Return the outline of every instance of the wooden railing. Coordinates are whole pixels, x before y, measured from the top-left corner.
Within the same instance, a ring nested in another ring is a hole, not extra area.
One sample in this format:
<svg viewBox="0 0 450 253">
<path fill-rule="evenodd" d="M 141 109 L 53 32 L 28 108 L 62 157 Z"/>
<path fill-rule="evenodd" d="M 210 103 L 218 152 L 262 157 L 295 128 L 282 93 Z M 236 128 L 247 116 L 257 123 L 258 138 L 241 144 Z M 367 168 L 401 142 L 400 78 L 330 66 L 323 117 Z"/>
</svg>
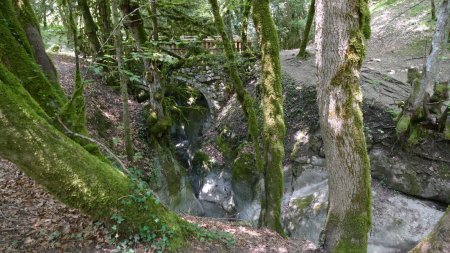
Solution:
<svg viewBox="0 0 450 253">
<path fill-rule="evenodd" d="M 212 52 L 215 53 L 223 51 L 223 46 L 220 37 L 208 38 L 204 39 L 201 41 L 197 41 L 197 38 L 193 36 L 184 36 L 178 44 L 177 42 L 169 43 L 166 42 L 164 47 L 169 50 L 173 52 L 179 54 L 184 54 L 187 50 L 185 45 L 190 43 L 197 44 L 203 48 Z M 243 49 L 243 44 L 240 39 L 241 38 L 236 37 L 233 42 L 234 48 L 238 53 L 242 53 Z M 248 41 L 248 47 L 252 49 L 252 42 Z"/>
</svg>

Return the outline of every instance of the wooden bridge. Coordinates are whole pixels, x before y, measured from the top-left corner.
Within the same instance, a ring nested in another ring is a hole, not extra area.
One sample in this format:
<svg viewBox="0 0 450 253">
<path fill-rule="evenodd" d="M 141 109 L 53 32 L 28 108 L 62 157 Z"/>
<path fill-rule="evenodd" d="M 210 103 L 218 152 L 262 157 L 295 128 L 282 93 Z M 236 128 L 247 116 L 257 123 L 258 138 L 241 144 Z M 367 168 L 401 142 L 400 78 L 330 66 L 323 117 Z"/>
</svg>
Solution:
<svg viewBox="0 0 450 253">
<path fill-rule="evenodd" d="M 190 44 L 196 44 L 200 46 L 206 50 L 208 50 L 213 53 L 221 52 L 224 48 L 223 49 L 222 41 L 220 37 L 210 37 L 206 38 L 201 41 L 198 40 L 198 37 L 194 36 L 182 36 L 181 41 L 177 42 L 169 43 L 166 42 L 164 47 L 169 50 L 175 53 L 179 54 L 183 54 L 187 52 L 185 45 Z M 238 36 L 233 38 L 233 45 L 236 52 L 242 53 L 243 49 L 243 44 Z M 254 45 L 250 40 L 248 44 L 249 49 Z"/>
</svg>

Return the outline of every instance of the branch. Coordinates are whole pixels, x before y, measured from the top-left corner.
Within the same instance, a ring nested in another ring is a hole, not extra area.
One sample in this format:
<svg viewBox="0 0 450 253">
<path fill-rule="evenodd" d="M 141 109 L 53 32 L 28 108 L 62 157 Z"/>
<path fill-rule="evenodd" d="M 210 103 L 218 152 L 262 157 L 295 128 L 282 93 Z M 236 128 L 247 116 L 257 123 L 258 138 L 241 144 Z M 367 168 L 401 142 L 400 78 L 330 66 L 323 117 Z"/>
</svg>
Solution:
<svg viewBox="0 0 450 253">
<path fill-rule="evenodd" d="M 58 122 L 62 125 L 66 132 L 70 135 L 84 139 L 94 143 L 101 147 L 119 164 L 123 172 L 129 175 L 132 175 L 132 173 L 128 170 L 124 164 L 120 159 L 120 158 L 115 155 L 107 146 L 100 142 L 94 139 L 87 136 L 82 135 L 74 132 L 69 129 L 61 120 L 57 115 L 57 118 Z"/>
</svg>

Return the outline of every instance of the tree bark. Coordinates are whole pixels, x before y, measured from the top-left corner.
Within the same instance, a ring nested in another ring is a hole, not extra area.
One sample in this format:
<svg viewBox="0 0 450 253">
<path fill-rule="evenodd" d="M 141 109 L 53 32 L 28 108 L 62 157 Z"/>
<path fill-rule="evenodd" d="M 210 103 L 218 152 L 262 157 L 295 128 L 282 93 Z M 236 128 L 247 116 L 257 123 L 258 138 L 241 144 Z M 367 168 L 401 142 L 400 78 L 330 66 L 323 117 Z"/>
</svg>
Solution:
<svg viewBox="0 0 450 253">
<path fill-rule="evenodd" d="M 299 52 L 297 56 L 297 58 L 306 58 L 307 56 L 306 48 L 309 40 L 309 36 L 311 28 L 313 23 L 315 10 L 315 0 L 311 0 L 311 1 L 308 14 L 307 21 L 303 35 L 303 37 Z"/>
<path fill-rule="evenodd" d="M 431 12 L 432 20 L 436 20 L 436 13 L 435 0 L 431 0 Z"/>
<path fill-rule="evenodd" d="M 246 116 L 250 136 L 251 136 L 255 153 L 256 168 L 258 172 L 262 172 L 262 159 L 260 149 L 259 138 L 259 134 L 257 120 L 254 101 L 250 94 L 245 88 L 241 78 L 240 78 L 237 65 L 235 53 L 232 46 L 231 42 L 225 31 L 224 26 L 223 20 L 220 14 L 219 6 L 217 0 L 209 0 L 212 10 L 216 26 L 218 31 L 221 36 L 225 50 L 226 55 L 229 63 L 228 69 L 233 83 L 233 87 L 237 95 L 238 100 L 240 103 L 244 112 L 245 118 Z"/>
<path fill-rule="evenodd" d="M 99 29 L 100 27 L 102 41 L 103 43 L 107 43 L 108 39 L 112 34 L 113 28 L 111 18 L 111 10 L 110 1 L 108 0 L 98 0 L 97 2 L 99 15 L 100 17 L 100 22 Z"/>
<path fill-rule="evenodd" d="M 249 18 L 251 11 L 251 7 L 252 5 L 251 0 L 243 0 L 242 22 L 241 33 L 242 52 L 246 52 L 249 50 L 248 45 L 248 30 Z"/>
<path fill-rule="evenodd" d="M 99 40 L 98 33 L 97 35 L 98 29 L 97 25 L 94 21 L 88 5 L 87 0 L 77 0 L 78 2 L 78 6 L 82 14 L 85 26 L 85 31 L 90 43 L 92 51 L 92 56 L 95 58 L 101 58 L 103 55 L 101 44 Z"/>
<path fill-rule="evenodd" d="M 362 95 L 360 89 L 359 71 L 365 55 L 364 37 L 368 38 L 370 34 L 370 18 L 366 0 L 338 0 L 334 1 L 316 0 L 316 40 L 317 50 L 316 63 L 318 74 L 318 99 L 321 129 L 324 142 L 329 178 L 329 206 L 324 235 L 324 247 L 327 252 L 366 252 L 368 236 L 371 222 L 371 189 L 370 166 L 363 129 L 363 121 L 361 109 Z"/>
<path fill-rule="evenodd" d="M 124 72 L 123 53 L 122 36 L 121 31 L 121 27 L 118 10 L 117 0 L 112 0 L 112 6 L 113 26 L 116 27 L 114 34 L 114 45 L 116 53 L 116 58 L 120 79 L 120 86 L 122 102 L 122 121 L 124 125 L 124 133 L 125 147 L 128 161 L 133 161 L 134 152 L 132 140 L 131 135 L 130 118 L 128 102 L 128 98 L 127 79 Z"/>
<path fill-rule="evenodd" d="M 48 110 L 45 106 L 49 104 L 55 104 L 55 98 L 48 90 L 49 84 L 44 75 L 24 49 L 25 41 L 11 35 L 10 29 L 18 33 L 22 30 L 18 24 L 16 15 L 6 15 L 6 13 L 15 13 L 10 0 L 0 0 L 0 48 L 14 48 L 14 50 L 0 50 L 0 71 L 0 156 L 16 164 L 19 168 L 67 205 L 77 208 L 96 219 L 104 220 L 107 225 L 114 225 L 112 215 L 118 215 L 123 218 L 124 222 L 118 225 L 120 236 L 125 237 L 139 233 L 143 226 L 147 226 L 153 229 L 157 235 L 163 226 L 173 230 L 174 235 L 171 239 L 170 247 L 175 248 L 180 247 L 186 240 L 189 233 L 189 225 L 156 201 L 155 196 L 151 196 L 141 204 L 134 201 L 125 202 L 121 201 L 132 195 L 136 184 L 120 171 L 90 154 L 83 148 L 54 127 L 53 119 L 58 113 L 59 103 L 55 110 Z M 46 96 L 40 96 L 27 91 L 24 87 L 26 79 L 31 79 L 32 83 Z M 19 61 L 20 65 L 13 65 L 19 63 L 11 63 L 15 60 Z M 15 50 L 15 54 L 4 52 Z M 19 71 L 13 72 L 17 67 L 21 67 Z M 39 104 L 33 97 L 40 99 Z"/>
<path fill-rule="evenodd" d="M 153 36 L 153 40 L 157 41 L 159 40 L 158 29 L 157 12 L 157 1 L 155 0 L 150 0 L 152 20 L 152 26 L 153 32 L 152 30 Z"/>
<path fill-rule="evenodd" d="M 139 233 L 140 229 L 146 225 L 157 230 L 164 224 L 175 231 L 172 243 L 174 247 L 181 244 L 185 241 L 186 232 L 182 225 L 186 223 L 179 219 L 176 215 L 157 203 L 153 197 L 144 203 L 149 209 L 144 213 L 141 205 L 133 201 L 129 206 L 120 201 L 133 193 L 133 182 L 121 172 L 91 155 L 77 144 L 53 127 L 35 112 L 41 108 L 29 106 L 32 100 L 16 81 L 1 78 L 0 83 L 0 136 L 0 156 L 14 163 L 29 176 L 45 187 L 53 195 L 69 206 L 79 209 L 94 218 L 104 221 L 109 225 L 113 225 L 112 215 L 118 215 L 124 219 L 123 223 L 119 225 L 120 236 L 126 236 Z M 162 221 L 156 223 L 152 215 Z"/>
<path fill-rule="evenodd" d="M 429 120 L 428 107 L 429 100 L 433 96 L 434 92 L 440 64 L 439 56 L 445 47 L 448 36 L 448 25 L 449 21 L 448 0 L 444 0 L 440 8 L 435 32 L 432 41 L 431 50 L 426 62 L 423 67 L 422 77 L 419 84 L 414 85 L 406 106 L 402 113 L 402 115 L 397 123 L 397 133 L 400 137 L 407 138 L 409 144 L 415 144 L 418 137 L 419 127 L 421 127 L 417 124 L 425 120 Z"/>
<path fill-rule="evenodd" d="M 146 57 L 142 57 L 145 69 L 144 80 L 149 90 L 150 99 L 149 100 L 151 108 L 149 124 L 154 133 L 160 135 L 162 131 L 159 131 L 166 121 L 163 108 L 161 101 L 163 97 L 163 90 L 157 74 L 157 70 L 150 60 Z M 137 51 L 143 52 L 144 45 L 148 40 L 147 36 L 137 3 L 132 2 L 129 0 L 121 0 L 119 6 L 126 18 L 126 23 L 127 27 L 131 32 L 131 34 L 136 44 Z"/>
<path fill-rule="evenodd" d="M 444 215 L 440 220 L 433 230 L 428 236 L 421 240 L 421 241 L 416 247 L 412 249 L 409 253 L 433 253 L 446 252 L 450 252 L 450 207 L 448 207 Z"/>
<path fill-rule="evenodd" d="M 24 31 L 23 26 L 18 19 L 26 17 L 17 15 L 11 0 L 1 0 L 0 9 L 0 48 L 5 49 L 0 51 L 1 60 L 3 61 L 6 68 L 10 71 L 21 81 L 23 86 L 39 104 L 45 111 L 49 115 L 56 115 L 65 103 L 67 103 L 67 98 L 58 83 L 50 82 L 42 72 L 40 67 L 35 62 L 33 50 Z"/>
<path fill-rule="evenodd" d="M 262 81 L 263 125 L 264 165 L 264 177 L 265 193 L 262 198 L 261 211 L 259 222 L 260 226 L 264 226 L 272 229 L 284 236 L 284 231 L 281 222 L 281 203 L 283 192 L 283 178 L 282 163 L 284 156 L 284 151 L 283 140 L 285 135 L 285 131 L 282 90 L 281 81 L 281 65 L 279 55 L 279 44 L 277 31 L 270 12 L 269 0 L 253 0 L 253 18 L 258 34 L 262 56 L 261 60 L 262 70 Z"/>
<path fill-rule="evenodd" d="M 29 0 L 17 1 L 19 0 L 14 0 L 15 9 L 19 19 L 21 26 L 24 31 L 32 49 L 32 52 L 36 61 L 41 67 L 48 79 L 53 83 L 58 83 L 58 77 L 56 69 L 45 51 L 45 46 L 40 33 L 39 23 L 33 11 Z"/>
</svg>

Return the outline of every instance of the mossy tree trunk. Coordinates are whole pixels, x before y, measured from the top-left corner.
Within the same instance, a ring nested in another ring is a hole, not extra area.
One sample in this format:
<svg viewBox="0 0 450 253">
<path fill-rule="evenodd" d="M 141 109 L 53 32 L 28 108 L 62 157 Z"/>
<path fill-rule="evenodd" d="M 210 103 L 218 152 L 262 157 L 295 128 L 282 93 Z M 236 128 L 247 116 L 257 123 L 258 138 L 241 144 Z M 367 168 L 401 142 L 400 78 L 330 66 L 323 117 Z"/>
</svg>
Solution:
<svg viewBox="0 0 450 253">
<path fill-rule="evenodd" d="M 300 59 L 306 58 L 308 54 L 307 55 L 306 48 L 309 40 L 309 36 L 312 25 L 314 20 L 315 6 L 315 0 L 311 0 L 307 20 L 305 27 L 305 29 L 303 33 L 303 37 L 299 52 L 297 56 L 297 58 L 302 58 Z"/>
<path fill-rule="evenodd" d="M 133 161 L 134 152 L 132 140 L 131 136 L 130 117 L 128 102 L 127 78 L 124 72 L 123 53 L 123 49 L 121 27 L 119 15 L 117 7 L 117 0 L 112 0 L 113 27 L 116 27 L 114 34 L 114 46 L 116 54 L 116 58 L 120 79 L 120 86 L 122 102 L 122 120 L 124 127 L 124 135 L 125 147 L 128 161 Z"/>
<path fill-rule="evenodd" d="M 243 108 L 244 114 L 247 120 L 249 134 L 251 136 L 255 153 L 256 168 L 258 172 L 262 172 L 262 159 L 260 149 L 259 138 L 259 134 L 254 100 L 244 86 L 242 79 L 240 78 L 234 50 L 230 40 L 225 31 L 224 26 L 223 20 L 220 14 L 219 6 L 217 0 L 209 0 L 212 10 L 217 30 L 221 36 L 225 50 L 229 65 L 228 66 L 228 70 L 232 80 L 233 84 L 233 88 L 237 95 L 238 100 Z"/>
<path fill-rule="evenodd" d="M 159 40 L 158 29 L 157 11 L 157 1 L 155 0 L 150 0 L 151 13 L 152 17 L 152 26 L 153 32 L 152 30 L 153 37 L 152 35 L 154 41 L 158 41 Z"/>
<path fill-rule="evenodd" d="M 90 10 L 89 7 L 87 0 L 77 0 L 78 4 L 78 8 L 79 8 L 82 14 L 85 27 L 85 32 L 88 38 L 91 48 L 92 52 L 92 56 L 96 59 L 99 58 L 101 59 L 103 55 L 102 47 L 98 36 L 98 28 L 96 23 L 95 23 Z"/>
<path fill-rule="evenodd" d="M 117 169 L 102 161 L 97 157 L 90 154 L 78 144 L 57 129 L 52 118 L 57 115 L 62 101 L 55 99 L 55 95 L 49 91 L 50 84 L 42 72 L 33 61 L 32 56 L 27 54 L 24 48 L 26 44 L 18 34 L 23 31 L 18 22 L 16 15 L 5 16 L 7 12 L 14 13 L 11 0 L 0 0 L 0 33 L 0 98 L 0 156 L 16 164 L 19 168 L 67 205 L 77 208 L 96 219 L 104 220 L 108 225 L 114 224 L 113 215 L 122 217 L 125 221 L 118 225 L 118 232 L 122 236 L 137 234 L 143 226 L 152 227 L 158 234 L 163 225 L 173 230 L 174 236 L 171 240 L 171 246 L 175 248 L 181 246 L 187 238 L 189 225 L 160 204 L 151 196 L 143 203 L 122 200 L 129 200 L 135 189 L 135 183 Z M 27 79 L 31 79 L 35 86 L 32 93 L 25 89 Z M 20 61 L 20 71 L 16 72 L 14 66 L 13 60 Z M 17 53 L 13 54 L 7 52 L 6 48 L 14 48 Z M 41 92 L 47 96 L 36 96 L 36 92 Z M 12 35 L 10 30 L 15 31 L 16 38 Z"/>
<path fill-rule="evenodd" d="M 108 37 L 109 39 L 112 34 L 113 28 L 111 18 L 111 8 L 110 1 L 108 0 L 97 0 L 97 3 L 100 21 L 99 22 L 99 29 L 101 33 L 102 42 L 105 43 L 109 42 L 108 41 Z"/>
<path fill-rule="evenodd" d="M 327 252 L 367 252 L 368 233 L 371 225 L 371 183 L 369 158 L 367 152 L 363 128 L 363 119 L 361 109 L 362 95 L 360 89 L 360 82 L 359 73 L 365 54 L 365 38 L 370 37 L 370 15 L 367 4 L 367 0 L 338 0 L 334 1 L 316 0 L 316 37 L 317 51 L 316 62 L 318 74 L 318 98 L 320 122 L 327 161 L 329 180 L 329 207 L 324 233 L 324 247 Z"/>
<path fill-rule="evenodd" d="M 423 71 L 421 79 L 413 80 L 413 87 L 407 104 L 398 120 L 396 129 L 398 136 L 402 139 L 407 140 L 408 144 L 412 145 L 416 144 L 420 134 L 422 131 L 422 125 L 428 125 L 433 128 L 438 128 L 439 123 L 437 119 L 433 118 L 429 111 L 429 103 L 435 92 L 440 62 L 439 56 L 446 46 L 448 35 L 449 14 L 448 9 L 448 0 L 444 0 L 441 5 L 436 25 L 436 29 L 432 41 L 430 53 L 423 67 Z"/>
<path fill-rule="evenodd" d="M 144 80 L 149 90 L 149 100 L 151 109 L 150 109 L 148 122 L 152 132 L 156 136 L 161 136 L 166 131 L 169 126 L 166 122 L 170 121 L 165 116 L 163 107 L 161 102 L 163 98 L 164 92 L 161 86 L 156 67 L 147 57 L 142 56 L 142 60 L 144 64 L 145 71 L 144 76 Z M 143 53 L 145 44 L 149 41 L 145 30 L 143 21 L 140 13 L 138 4 L 129 0 L 121 0 L 118 5 L 126 17 L 126 26 L 130 31 L 135 42 L 137 50 Z"/>
<path fill-rule="evenodd" d="M 281 204 L 283 192 L 283 178 L 282 163 L 284 156 L 284 151 L 283 140 L 285 135 L 285 131 L 282 90 L 281 81 L 281 65 L 279 55 L 279 44 L 277 31 L 270 12 L 269 0 L 253 0 L 253 18 L 258 35 L 262 56 L 261 62 L 262 66 L 262 83 L 263 125 L 264 165 L 264 177 L 265 193 L 262 199 L 259 224 L 277 231 L 280 235 L 285 235 L 281 222 Z"/>
<path fill-rule="evenodd" d="M 443 216 L 433 230 L 428 236 L 421 240 L 421 241 L 416 247 L 412 249 L 409 253 L 431 253 L 446 252 L 450 252 L 450 205 Z"/>
<path fill-rule="evenodd" d="M 249 51 L 248 44 L 248 27 L 251 10 L 251 6 L 252 6 L 251 0 L 243 0 L 242 7 L 242 21 L 241 34 L 242 52 L 247 52 Z"/>
<path fill-rule="evenodd" d="M 23 30 L 24 31 L 32 49 L 33 54 L 36 61 L 41 67 L 43 71 L 49 80 L 53 83 L 57 83 L 58 81 L 57 71 L 52 62 L 48 56 L 45 51 L 45 46 L 40 33 L 39 23 L 32 9 L 31 3 L 27 0 L 15 0 L 14 3 L 15 9 L 18 16 L 20 24 Z M 43 5 L 46 6 L 45 2 Z"/>
<path fill-rule="evenodd" d="M 431 14 L 432 20 L 436 20 L 436 13 L 435 0 L 431 0 Z"/>
<path fill-rule="evenodd" d="M 75 56 L 75 86 L 73 91 L 72 96 L 68 103 L 66 103 L 62 109 L 60 114 L 70 129 L 75 132 L 80 134 L 87 135 L 88 133 L 86 126 L 86 112 L 85 108 L 84 87 L 84 83 L 81 76 L 80 68 L 80 64 L 78 42 L 78 34 L 77 29 L 74 18 L 72 2 L 66 0 L 62 1 L 68 10 L 69 14 L 68 20 L 69 19 L 71 34 L 73 35 L 73 39 Z"/>
<path fill-rule="evenodd" d="M 36 111 L 41 110 L 37 104 L 30 106 L 34 102 L 15 79 L 4 79 L 2 75 L 0 82 L 0 133 L 0 156 L 14 163 L 29 176 L 45 187 L 53 195 L 69 206 L 79 209 L 94 218 L 102 220 L 111 225 L 115 223 L 112 219 L 113 214 L 121 216 L 125 221 L 119 226 L 119 232 L 121 236 L 137 234 L 144 225 L 157 229 L 163 224 L 174 230 L 173 245 L 178 245 L 185 240 L 184 222 L 179 219 L 177 215 L 167 210 L 152 198 L 146 201 L 143 206 L 133 202 L 126 204 L 120 201 L 133 193 L 133 183 L 128 177 L 109 165 L 100 161 L 97 157 L 93 156 L 77 144 L 53 127 L 43 118 Z M 154 222 L 157 217 L 161 222 Z M 147 205 L 148 211 L 142 208 Z"/>
<path fill-rule="evenodd" d="M 39 104 L 48 115 L 55 115 L 59 112 L 63 105 L 67 103 L 67 98 L 58 83 L 48 81 L 47 77 L 43 73 L 40 66 L 35 63 L 34 52 L 19 20 L 11 0 L 1 0 L 0 9 L 0 59 L 8 70 L 12 72 L 21 82 L 23 86 Z M 20 18 L 24 18 L 22 15 Z"/>
</svg>

